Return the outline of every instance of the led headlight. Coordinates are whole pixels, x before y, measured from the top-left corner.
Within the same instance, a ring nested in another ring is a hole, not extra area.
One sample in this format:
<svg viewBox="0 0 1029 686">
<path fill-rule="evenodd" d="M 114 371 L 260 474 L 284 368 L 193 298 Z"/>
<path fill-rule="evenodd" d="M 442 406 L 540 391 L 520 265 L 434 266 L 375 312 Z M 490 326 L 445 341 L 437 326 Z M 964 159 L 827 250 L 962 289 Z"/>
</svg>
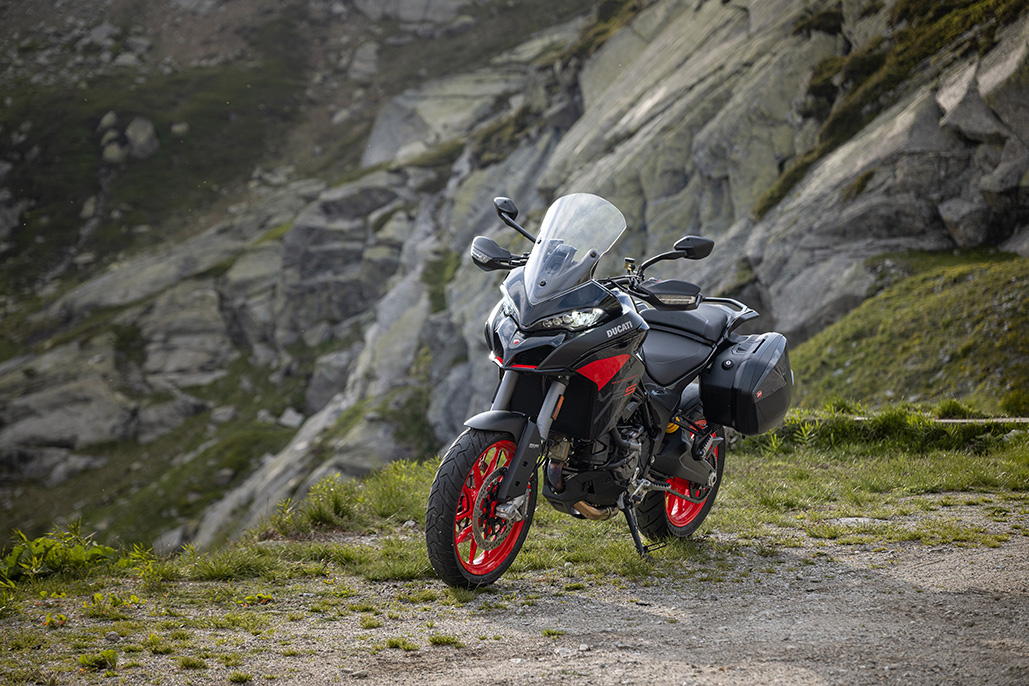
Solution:
<svg viewBox="0 0 1029 686">
<path fill-rule="evenodd" d="M 593 326 L 604 318 L 606 311 L 602 308 L 590 308 L 592 309 L 573 310 L 540 320 L 532 328 L 553 329 L 565 329 L 575 331 Z"/>
</svg>

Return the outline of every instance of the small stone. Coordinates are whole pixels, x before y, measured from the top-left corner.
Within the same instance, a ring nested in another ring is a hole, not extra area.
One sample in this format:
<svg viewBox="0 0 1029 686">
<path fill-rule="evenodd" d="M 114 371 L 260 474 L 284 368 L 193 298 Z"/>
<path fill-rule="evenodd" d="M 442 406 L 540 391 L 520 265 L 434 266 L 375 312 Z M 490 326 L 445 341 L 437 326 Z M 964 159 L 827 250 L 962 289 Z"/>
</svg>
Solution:
<svg viewBox="0 0 1029 686">
<path fill-rule="evenodd" d="M 113 111 L 108 111 L 101 119 L 97 128 L 98 131 L 102 131 L 113 128 L 116 124 L 118 120 L 117 114 Z"/>
<path fill-rule="evenodd" d="M 128 153 L 126 148 L 116 142 L 112 142 L 103 148 L 102 159 L 105 164 L 122 164 L 127 158 Z"/>
<path fill-rule="evenodd" d="M 130 52 L 122 52 L 112 61 L 112 66 L 122 68 L 135 68 L 140 66 L 140 60 L 137 54 Z"/>
<path fill-rule="evenodd" d="M 233 420 L 237 415 L 237 408 L 233 406 L 220 406 L 211 411 L 211 421 L 217 424 L 221 424 Z"/>
<path fill-rule="evenodd" d="M 277 420 L 280 425 L 290 428 L 298 428 L 303 424 L 305 417 L 293 408 L 287 408 Z"/>
<path fill-rule="evenodd" d="M 80 212 L 80 219 L 87 220 L 92 218 L 96 215 L 97 201 L 96 196 L 92 196 L 84 202 Z"/>
<path fill-rule="evenodd" d="M 148 119 L 137 117 L 127 127 L 125 133 L 130 145 L 132 155 L 141 158 L 145 158 L 156 152 L 160 145 L 158 141 L 153 123 Z"/>
</svg>

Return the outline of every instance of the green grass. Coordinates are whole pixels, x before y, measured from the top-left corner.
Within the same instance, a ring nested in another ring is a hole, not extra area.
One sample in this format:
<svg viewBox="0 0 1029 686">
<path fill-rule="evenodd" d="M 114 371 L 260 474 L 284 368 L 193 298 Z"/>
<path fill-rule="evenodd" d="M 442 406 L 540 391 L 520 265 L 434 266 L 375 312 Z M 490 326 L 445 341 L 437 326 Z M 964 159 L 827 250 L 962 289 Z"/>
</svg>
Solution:
<svg viewBox="0 0 1029 686">
<path fill-rule="evenodd" d="M 605 587 L 661 583 L 666 579 L 708 588 L 713 584 L 755 583 L 783 563 L 782 549 L 805 544 L 796 564 L 811 564 L 833 546 L 1003 546 L 1010 538 L 1029 535 L 1029 431 L 1015 424 L 940 424 L 933 416 L 964 412 L 959 404 L 944 401 L 929 415 L 896 405 L 858 420 L 838 409 L 861 409 L 841 402 L 808 415 L 793 415 L 771 435 L 740 440 L 730 451 L 719 499 L 701 530 L 691 540 L 671 542 L 646 561 L 637 556 L 622 521 L 584 522 L 561 515 L 541 502 L 525 546 L 506 578 L 518 584 L 471 591 L 447 589 L 430 573 L 421 526 L 402 526 L 422 506 L 434 472 L 432 463 L 393 464 L 360 481 L 326 480 L 292 510 L 293 525 L 317 512 L 334 512 L 331 522 L 319 514 L 300 527 L 261 527 L 239 542 L 208 553 L 190 551 L 159 561 L 136 550 L 98 556 L 86 572 L 62 564 L 0 585 L 0 639 L 6 654 L 0 665 L 0 683 L 24 683 L 82 669 L 99 674 L 130 674 L 143 663 L 97 648 L 97 639 L 112 630 L 125 637 L 116 652 L 155 661 L 166 674 L 204 671 L 239 684 L 256 678 L 247 670 L 254 655 L 309 655 L 298 641 L 310 625 L 341 623 L 354 632 L 353 649 L 359 653 L 464 647 L 462 636 L 436 628 L 437 617 L 514 612 L 542 601 L 575 602 L 578 594 L 603 594 Z M 159 585 L 146 584 L 144 570 L 155 563 L 165 565 Z M 561 638 L 561 628 L 541 628 L 545 637 Z M 60 624 L 41 624 L 43 617 L 65 618 Z M 74 548 L 74 539 L 62 538 L 64 548 Z"/>
<path fill-rule="evenodd" d="M 790 352 L 797 381 L 797 402 L 804 407 L 818 407 L 836 397 L 856 400 L 873 406 L 903 400 L 937 402 L 948 398 L 961 401 L 980 413 L 1024 413 L 1024 393 L 1029 381 L 1029 260 L 1000 255 L 984 257 L 977 253 L 963 256 L 950 253 L 938 256 L 899 256 L 890 259 L 894 272 L 882 268 L 884 289 L 837 322 Z"/>
</svg>

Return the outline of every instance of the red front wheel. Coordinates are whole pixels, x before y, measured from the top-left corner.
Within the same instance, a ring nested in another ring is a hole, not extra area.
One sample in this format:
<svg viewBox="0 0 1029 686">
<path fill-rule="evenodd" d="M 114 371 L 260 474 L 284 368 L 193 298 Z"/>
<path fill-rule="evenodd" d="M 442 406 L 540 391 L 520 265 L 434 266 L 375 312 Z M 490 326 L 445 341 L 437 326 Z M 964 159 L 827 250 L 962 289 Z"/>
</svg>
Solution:
<svg viewBox="0 0 1029 686">
<path fill-rule="evenodd" d="M 514 560 L 528 532 L 535 508 L 537 492 L 535 473 L 530 481 L 524 519 L 518 521 L 498 516 L 496 494 L 513 458 L 516 445 L 509 434 L 469 429 L 456 439 L 444 457 L 434 479 L 427 504 L 426 535 L 428 557 L 436 573 L 449 585 L 472 588 L 494 583 L 508 568 Z"/>
</svg>

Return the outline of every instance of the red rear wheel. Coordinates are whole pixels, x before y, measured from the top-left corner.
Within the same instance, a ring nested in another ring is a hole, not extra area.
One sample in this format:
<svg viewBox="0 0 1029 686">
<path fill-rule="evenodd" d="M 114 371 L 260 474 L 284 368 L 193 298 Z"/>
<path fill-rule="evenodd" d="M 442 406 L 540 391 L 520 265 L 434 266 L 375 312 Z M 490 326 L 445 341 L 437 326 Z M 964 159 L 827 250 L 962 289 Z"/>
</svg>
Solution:
<svg viewBox="0 0 1029 686">
<path fill-rule="evenodd" d="M 671 536 L 685 538 L 695 532 L 702 524 L 714 503 L 721 480 L 724 466 L 724 443 L 713 448 L 707 460 L 714 469 L 717 478 L 714 485 L 700 484 L 676 477 L 668 479 L 667 483 L 675 491 L 701 502 L 695 502 L 675 495 L 655 491 L 648 493 L 638 507 L 637 512 L 640 529 L 651 539 L 659 539 Z M 717 437 L 722 433 L 719 428 L 712 433 Z"/>
<path fill-rule="evenodd" d="M 445 582 L 457 586 L 473 587 L 494 583 L 508 568 L 518 553 L 528 531 L 535 508 L 536 494 L 536 478 L 531 479 L 527 493 L 529 497 L 525 520 L 516 521 L 498 516 L 496 495 L 513 458 L 516 445 L 508 434 L 468 430 L 457 439 L 445 456 L 436 475 L 427 505 L 426 536 L 429 558 L 434 569 Z"/>
</svg>

